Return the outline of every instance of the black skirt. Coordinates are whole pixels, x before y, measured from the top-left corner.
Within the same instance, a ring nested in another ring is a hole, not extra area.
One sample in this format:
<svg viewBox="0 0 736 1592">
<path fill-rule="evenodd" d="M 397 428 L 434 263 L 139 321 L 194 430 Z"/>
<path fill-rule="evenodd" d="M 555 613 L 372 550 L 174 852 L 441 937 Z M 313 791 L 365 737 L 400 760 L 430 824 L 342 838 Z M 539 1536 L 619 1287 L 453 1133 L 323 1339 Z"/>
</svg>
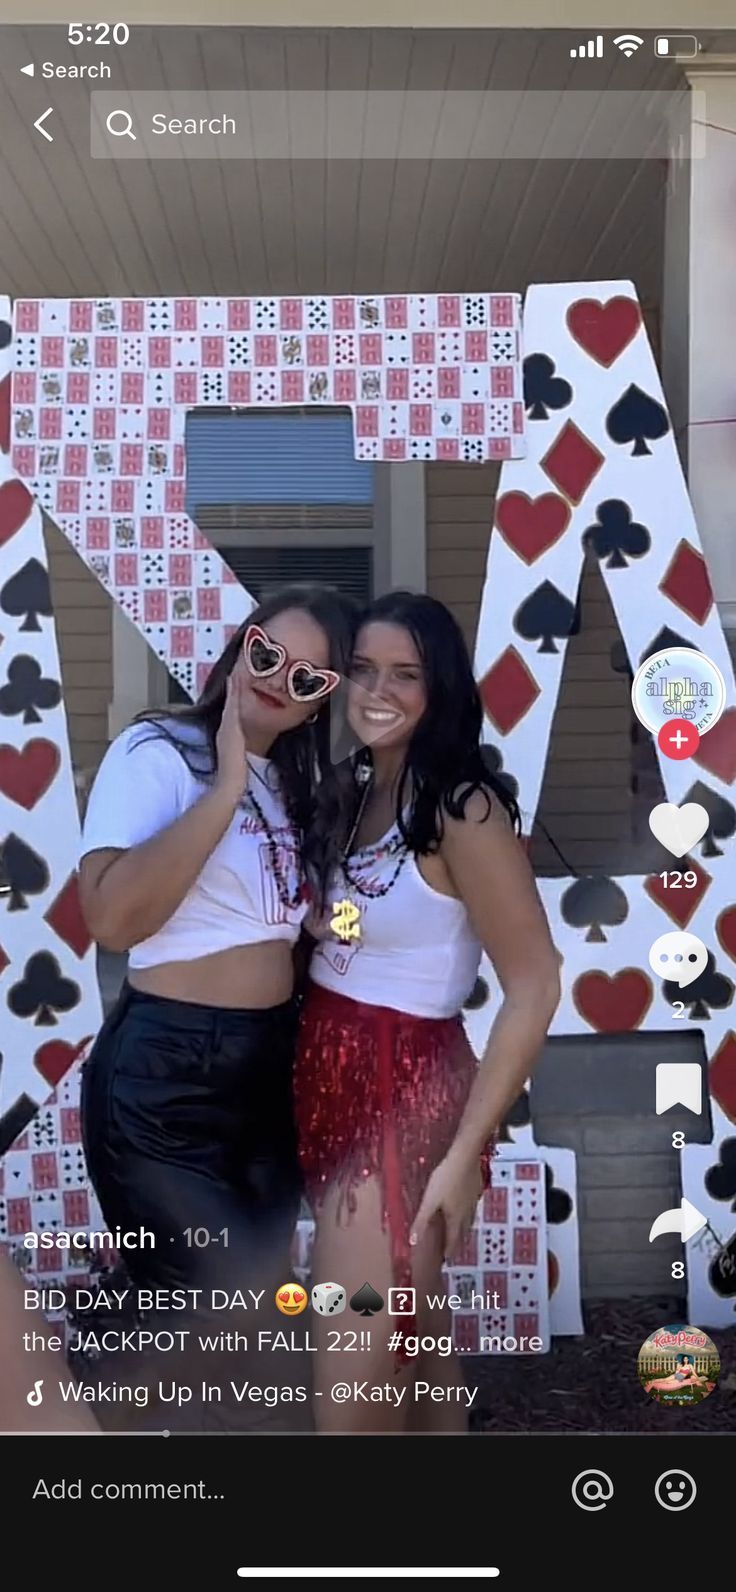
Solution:
<svg viewBox="0 0 736 1592">
<path fill-rule="evenodd" d="M 124 1247 L 119 1253 L 138 1286 L 270 1286 L 288 1274 L 289 1247 L 299 1206 L 300 1186 L 292 1102 L 292 1069 L 298 1010 L 292 1001 L 266 1010 L 217 1008 L 140 993 L 126 984 L 82 1071 L 82 1135 L 89 1172 L 108 1228 L 130 1233 L 153 1232 L 156 1247 Z"/>
</svg>

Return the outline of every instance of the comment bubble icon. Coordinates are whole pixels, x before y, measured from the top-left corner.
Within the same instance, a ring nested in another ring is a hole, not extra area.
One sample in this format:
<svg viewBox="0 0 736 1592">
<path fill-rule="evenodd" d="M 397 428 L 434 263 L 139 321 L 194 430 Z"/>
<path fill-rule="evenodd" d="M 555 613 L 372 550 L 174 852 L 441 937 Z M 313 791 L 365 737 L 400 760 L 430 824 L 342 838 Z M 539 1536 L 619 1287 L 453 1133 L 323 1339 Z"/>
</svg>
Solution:
<svg viewBox="0 0 736 1592">
<path fill-rule="evenodd" d="M 684 931 L 673 931 L 660 936 L 651 947 L 649 953 L 649 966 L 655 974 L 667 981 L 675 983 L 681 988 L 689 987 L 702 973 L 708 964 L 708 952 L 706 946 L 695 936 Z"/>
</svg>

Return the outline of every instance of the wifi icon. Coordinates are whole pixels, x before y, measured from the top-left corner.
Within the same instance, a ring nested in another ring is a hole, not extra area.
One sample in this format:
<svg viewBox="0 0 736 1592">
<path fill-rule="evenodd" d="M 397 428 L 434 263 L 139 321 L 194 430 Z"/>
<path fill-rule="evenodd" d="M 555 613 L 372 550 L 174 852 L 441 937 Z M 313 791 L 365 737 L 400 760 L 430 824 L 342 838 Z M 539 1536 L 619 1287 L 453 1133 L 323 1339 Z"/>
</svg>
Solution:
<svg viewBox="0 0 736 1592">
<path fill-rule="evenodd" d="M 629 57 L 635 53 L 639 47 L 643 45 L 644 41 L 641 37 L 631 34 L 621 35 L 614 39 L 613 43 L 625 56 Z"/>
</svg>

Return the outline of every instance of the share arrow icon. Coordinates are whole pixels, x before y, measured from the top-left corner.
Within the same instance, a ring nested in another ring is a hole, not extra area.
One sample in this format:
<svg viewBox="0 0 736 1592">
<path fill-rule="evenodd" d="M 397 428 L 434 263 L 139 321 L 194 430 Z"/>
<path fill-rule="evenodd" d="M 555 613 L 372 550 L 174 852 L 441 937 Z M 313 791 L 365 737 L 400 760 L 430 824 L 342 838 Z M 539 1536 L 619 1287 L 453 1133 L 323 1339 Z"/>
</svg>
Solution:
<svg viewBox="0 0 736 1592">
<path fill-rule="evenodd" d="M 678 1233 L 685 1244 L 707 1225 L 707 1219 L 683 1196 L 680 1207 L 671 1209 L 660 1214 L 652 1225 L 649 1236 L 650 1243 L 657 1237 L 667 1233 Z"/>
</svg>

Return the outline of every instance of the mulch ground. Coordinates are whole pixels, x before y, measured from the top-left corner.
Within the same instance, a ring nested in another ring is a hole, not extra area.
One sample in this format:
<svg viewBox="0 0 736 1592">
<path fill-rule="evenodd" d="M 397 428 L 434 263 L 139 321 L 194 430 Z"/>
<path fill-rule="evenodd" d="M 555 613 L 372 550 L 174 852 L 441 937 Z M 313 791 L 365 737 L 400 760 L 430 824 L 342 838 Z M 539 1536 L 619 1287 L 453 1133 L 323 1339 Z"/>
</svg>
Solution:
<svg viewBox="0 0 736 1592">
<path fill-rule="evenodd" d="M 480 1387 L 471 1422 L 476 1432 L 507 1433 L 610 1433 L 723 1432 L 736 1430 L 736 1315 L 733 1327 L 710 1333 L 722 1359 L 719 1384 L 710 1397 L 694 1407 L 664 1407 L 645 1394 L 636 1373 L 637 1354 L 645 1340 L 657 1326 L 683 1321 L 682 1303 L 672 1299 L 592 1302 L 585 1310 L 586 1336 L 578 1338 L 556 1338 L 548 1355 L 476 1357 L 464 1363 L 466 1380 Z"/>
</svg>

